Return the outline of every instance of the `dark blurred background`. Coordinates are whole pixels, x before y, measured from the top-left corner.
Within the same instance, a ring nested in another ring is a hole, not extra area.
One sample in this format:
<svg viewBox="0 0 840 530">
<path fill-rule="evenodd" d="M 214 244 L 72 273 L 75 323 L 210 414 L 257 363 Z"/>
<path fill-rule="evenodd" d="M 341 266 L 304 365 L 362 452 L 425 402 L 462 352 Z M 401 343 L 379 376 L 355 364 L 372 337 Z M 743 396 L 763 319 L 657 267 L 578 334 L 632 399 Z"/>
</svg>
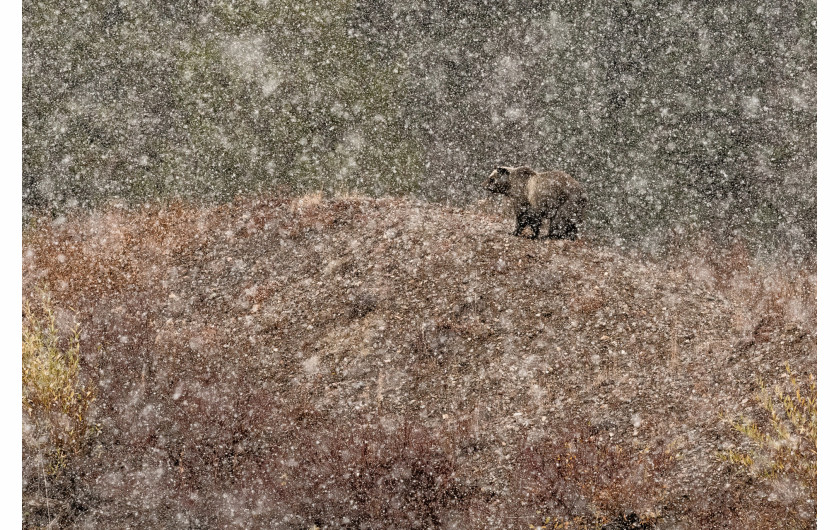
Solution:
<svg viewBox="0 0 840 530">
<path fill-rule="evenodd" d="M 101 1 L 23 0 L 23 215 L 95 206 L 115 197 L 133 204 L 174 196 L 223 201 L 239 193 L 286 187 L 295 192 L 406 194 L 428 200 L 463 205 L 486 195 L 475 186 L 496 164 L 529 165 L 539 170 L 565 169 L 589 188 L 592 208 L 588 230 L 615 244 L 651 247 L 704 234 L 723 244 L 739 241 L 758 251 L 811 257 L 816 251 L 816 1 L 456 1 L 448 2 L 362 1 L 298 1 L 215 2 L 204 0 Z"/>
</svg>

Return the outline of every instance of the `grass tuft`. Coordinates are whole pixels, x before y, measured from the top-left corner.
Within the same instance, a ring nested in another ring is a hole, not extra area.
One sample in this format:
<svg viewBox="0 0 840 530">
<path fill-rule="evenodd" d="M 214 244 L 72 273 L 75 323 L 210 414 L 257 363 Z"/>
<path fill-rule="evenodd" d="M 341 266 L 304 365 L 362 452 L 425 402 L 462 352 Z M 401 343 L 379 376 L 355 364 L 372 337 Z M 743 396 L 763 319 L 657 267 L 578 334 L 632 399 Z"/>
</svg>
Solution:
<svg viewBox="0 0 840 530">
<path fill-rule="evenodd" d="M 65 468 L 69 455 L 78 454 L 83 447 L 90 427 L 87 416 L 88 409 L 95 398 L 93 390 L 81 383 L 79 376 L 79 330 L 74 328 L 67 339 L 62 339 L 58 330 L 52 304 L 48 294 L 43 293 L 39 305 L 35 308 L 27 301 L 24 305 L 22 335 L 22 402 L 24 410 L 36 429 L 35 439 L 40 440 L 46 434 L 49 473 L 55 475 Z"/>
<path fill-rule="evenodd" d="M 817 466 L 817 419 L 816 378 L 811 374 L 805 384 L 795 377 L 789 365 L 786 365 L 786 381 L 774 386 L 772 392 L 759 380 L 759 390 L 755 396 L 764 417 L 760 422 L 745 418 L 727 418 L 733 428 L 746 437 L 753 448 L 744 452 L 733 449 L 718 455 L 721 459 L 747 469 L 751 474 L 766 481 L 776 490 L 783 489 L 806 501 L 814 509 L 806 514 L 805 521 L 791 521 L 792 527 L 810 524 L 810 518 L 816 516 Z M 802 519 L 801 509 L 793 512 L 796 519 Z M 785 497 L 783 492 L 772 497 Z"/>
</svg>

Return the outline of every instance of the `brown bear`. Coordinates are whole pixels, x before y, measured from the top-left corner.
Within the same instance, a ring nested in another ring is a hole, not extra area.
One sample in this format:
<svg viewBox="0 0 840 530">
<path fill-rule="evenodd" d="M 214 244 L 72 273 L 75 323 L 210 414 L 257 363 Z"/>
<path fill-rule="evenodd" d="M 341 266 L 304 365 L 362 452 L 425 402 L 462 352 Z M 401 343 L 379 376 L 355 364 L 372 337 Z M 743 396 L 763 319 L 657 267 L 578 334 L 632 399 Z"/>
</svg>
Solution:
<svg viewBox="0 0 840 530">
<path fill-rule="evenodd" d="M 516 215 L 516 227 L 512 235 L 519 236 L 527 225 L 531 228 L 533 240 L 538 237 L 543 219 L 549 219 L 549 238 L 576 240 L 578 227 L 583 218 L 587 197 L 581 184 L 563 171 L 556 171 L 537 173 L 528 166 L 515 168 L 509 167 L 496 167 L 482 186 L 490 192 L 506 195 L 512 199 Z"/>
</svg>

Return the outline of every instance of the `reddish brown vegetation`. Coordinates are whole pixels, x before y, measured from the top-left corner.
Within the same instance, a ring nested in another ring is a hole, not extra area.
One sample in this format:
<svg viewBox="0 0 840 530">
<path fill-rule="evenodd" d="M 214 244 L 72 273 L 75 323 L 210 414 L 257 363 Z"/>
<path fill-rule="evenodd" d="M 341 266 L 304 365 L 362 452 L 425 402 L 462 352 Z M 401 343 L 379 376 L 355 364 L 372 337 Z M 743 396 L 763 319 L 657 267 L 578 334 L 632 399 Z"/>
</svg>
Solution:
<svg viewBox="0 0 840 530">
<path fill-rule="evenodd" d="M 716 458 L 717 452 L 744 444 L 718 414 L 744 411 L 758 377 L 774 382 L 789 361 L 795 373 L 815 372 L 815 281 L 813 272 L 782 265 L 763 265 L 740 254 L 690 254 L 659 263 L 594 246 L 591 242 L 533 241 L 510 237 L 504 218 L 394 199 L 349 198 L 332 200 L 311 196 L 291 199 L 264 197 L 211 208 L 181 203 L 129 211 L 112 208 L 55 223 L 42 219 L 24 231 L 24 290 L 28 298 L 44 287 L 51 293 L 65 327 L 79 323 L 83 377 L 98 389 L 90 417 L 100 428 L 88 451 L 69 463 L 65 474 L 51 478 L 52 516 L 65 526 L 348 528 L 451 527 L 518 528 L 550 518 L 579 527 L 687 523 L 703 528 L 730 528 L 783 526 L 796 517 L 803 499 L 769 495 L 768 486 Z M 24 452 L 24 513 L 28 524 L 48 524 L 36 455 Z"/>
</svg>

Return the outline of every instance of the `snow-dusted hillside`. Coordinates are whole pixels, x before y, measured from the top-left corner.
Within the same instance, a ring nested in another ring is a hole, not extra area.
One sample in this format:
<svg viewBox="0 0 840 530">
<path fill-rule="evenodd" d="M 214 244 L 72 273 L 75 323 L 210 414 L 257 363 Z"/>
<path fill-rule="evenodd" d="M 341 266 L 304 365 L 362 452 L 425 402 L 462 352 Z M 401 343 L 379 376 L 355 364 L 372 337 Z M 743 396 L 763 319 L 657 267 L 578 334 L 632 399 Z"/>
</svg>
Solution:
<svg viewBox="0 0 840 530">
<path fill-rule="evenodd" d="M 98 391 L 90 416 L 99 431 L 45 492 L 34 431 L 24 418 L 24 518 L 31 524 L 47 524 L 47 499 L 51 499 L 50 516 L 71 527 L 270 528 L 515 528 L 567 522 L 572 527 L 649 528 L 744 528 L 757 522 L 810 521 L 812 508 L 793 482 L 756 480 L 718 455 L 730 449 L 747 449 L 746 439 L 724 420 L 733 415 L 764 419 L 754 397 L 760 379 L 770 385 L 785 380 L 785 362 L 801 378 L 816 371 L 816 273 L 752 261 L 742 251 L 702 249 L 661 260 L 611 249 L 584 237 L 576 242 L 512 237 L 513 221 L 478 208 L 463 210 L 400 199 L 326 198 L 314 195 L 299 198 L 257 197 L 222 206 L 173 205 L 126 210 L 115 207 L 77 217 L 35 223 L 24 232 L 23 273 L 27 298 L 44 288 L 51 294 L 62 330 L 76 323 L 81 333 L 82 374 Z"/>
</svg>

